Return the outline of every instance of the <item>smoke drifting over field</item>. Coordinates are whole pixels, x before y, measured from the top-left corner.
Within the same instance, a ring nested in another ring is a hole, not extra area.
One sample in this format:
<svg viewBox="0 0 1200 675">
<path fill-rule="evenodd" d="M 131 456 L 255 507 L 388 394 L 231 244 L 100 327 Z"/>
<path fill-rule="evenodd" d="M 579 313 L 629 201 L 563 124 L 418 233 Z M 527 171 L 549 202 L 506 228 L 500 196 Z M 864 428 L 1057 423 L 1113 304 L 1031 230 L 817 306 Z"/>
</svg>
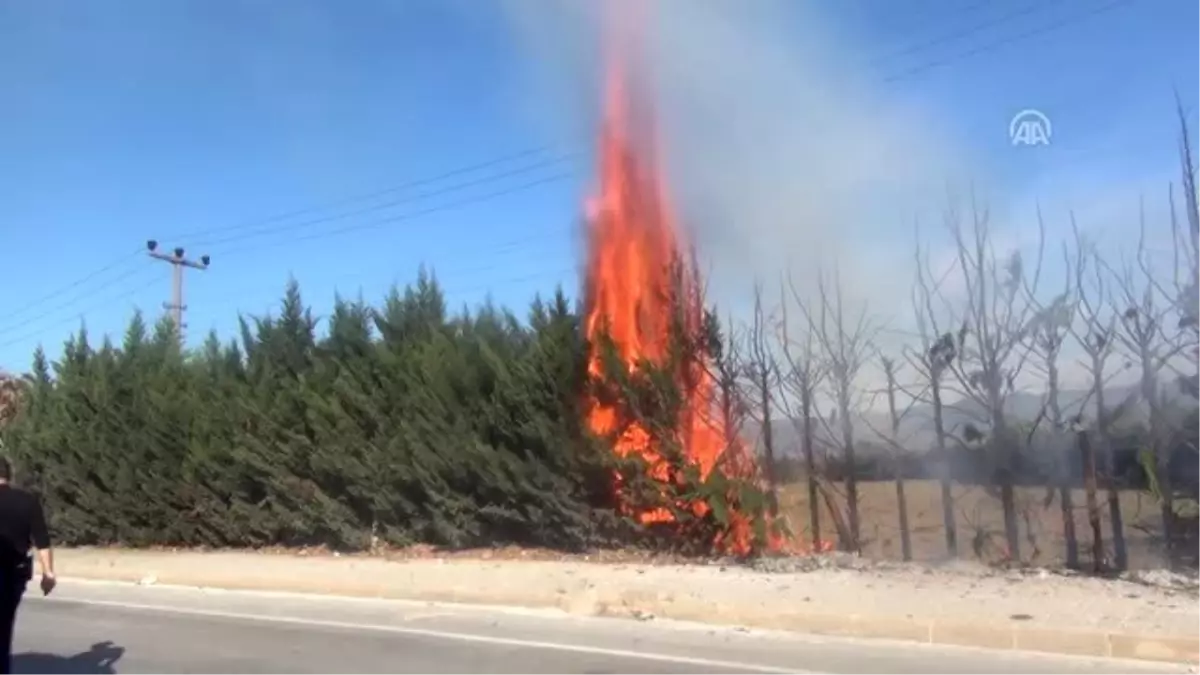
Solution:
<svg viewBox="0 0 1200 675">
<path fill-rule="evenodd" d="M 997 258 L 1004 259 L 1010 249 L 1020 250 L 1032 269 L 1037 256 L 1039 206 L 1047 226 L 1043 300 L 1061 292 L 1065 278 L 1060 245 L 1070 239 L 1069 212 L 1106 253 L 1128 251 L 1135 243 L 1139 209 L 1146 208 L 1151 240 L 1167 236 L 1166 183 L 1177 178 L 1171 137 L 1163 136 L 1163 171 L 1152 172 L 1139 181 L 1105 171 L 1092 154 L 1035 176 L 1020 187 L 1001 183 L 987 159 L 956 133 L 951 111 L 921 105 L 912 81 L 884 82 L 894 65 L 867 60 L 888 50 L 865 42 L 814 4 L 787 1 L 662 0 L 641 4 L 644 51 L 628 54 L 654 102 L 668 163 L 667 171 L 682 227 L 693 236 L 709 281 L 709 298 L 739 319 L 747 316 L 754 279 L 766 283 L 766 307 L 778 307 L 779 279 L 789 270 L 805 300 L 814 301 L 818 274 L 838 272 L 849 314 L 864 310 L 892 328 L 874 342 L 893 357 L 913 343 L 912 293 L 917 222 L 933 274 L 945 277 L 940 290 L 958 301 L 965 289 L 942 218 L 952 201 L 969 220 L 968 192 L 991 214 L 991 238 Z M 607 2 L 500 0 L 501 17 L 529 66 L 514 94 L 532 122 L 552 138 L 587 144 L 596 128 L 601 86 L 601 34 Z M 1068 387 L 1086 385 L 1074 346 L 1065 348 L 1061 377 Z M 863 373 L 863 386 L 879 387 L 883 374 L 873 361 Z M 1169 99 L 1164 99 L 1164 127 L 1170 135 Z"/>
</svg>

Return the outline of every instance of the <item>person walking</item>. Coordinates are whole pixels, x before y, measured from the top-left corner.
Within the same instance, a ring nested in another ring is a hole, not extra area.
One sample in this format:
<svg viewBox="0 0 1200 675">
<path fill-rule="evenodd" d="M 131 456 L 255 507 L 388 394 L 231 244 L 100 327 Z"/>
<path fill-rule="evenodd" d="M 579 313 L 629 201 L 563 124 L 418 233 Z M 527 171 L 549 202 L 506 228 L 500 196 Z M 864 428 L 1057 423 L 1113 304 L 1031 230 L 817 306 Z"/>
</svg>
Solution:
<svg viewBox="0 0 1200 675">
<path fill-rule="evenodd" d="M 31 546 L 35 549 L 42 576 L 40 586 L 44 596 L 50 594 L 56 586 L 53 556 L 45 515 L 40 499 L 35 495 L 12 485 L 12 466 L 6 458 L 0 457 L 0 640 L 4 652 L 0 659 L 0 674 L 7 674 L 11 672 L 13 634 L 17 611 L 28 582 L 33 578 L 33 564 L 30 554 Z"/>
</svg>

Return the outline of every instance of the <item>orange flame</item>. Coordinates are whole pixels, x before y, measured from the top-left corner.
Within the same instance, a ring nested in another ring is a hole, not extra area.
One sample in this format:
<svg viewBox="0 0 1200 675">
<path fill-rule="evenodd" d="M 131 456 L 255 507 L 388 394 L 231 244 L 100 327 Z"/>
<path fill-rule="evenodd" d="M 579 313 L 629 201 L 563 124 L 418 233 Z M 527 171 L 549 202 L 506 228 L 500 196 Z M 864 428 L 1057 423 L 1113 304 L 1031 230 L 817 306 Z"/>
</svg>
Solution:
<svg viewBox="0 0 1200 675">
<path fill-rule="evenodd" d="M 649 148 L 656 147 L 657 139 L 643 131 L 635 136 L 631 123 L 635 113 L 629 83 L 615 60 L 610 60 L 607 76 L 604 117 L 599 140 L 599 183 L 596 195 L 586 203 L 589 226 L 585 286 L 586 307 L 585 332 L 592 345 L 605 327 L 623 363 L 632 371 L 641 359 L 661 365 L 668 355 L 672 319 L 682 310 L 683 328 L 691 336 L 700 334 L 703 311 L 695 265 L 681 259 L 682 243 L 674 224 L 661 168 Z M 732 476 L 750 478 L 757 473 L 747 448 L 714 412 L 717 383 L 706 365 L 710 355 L 703 354 L 682 364 L 674 375 L 686 399 L 673 433 L 688 462 L 697 466 L 702 478 L 707 478 L 721 459 L 723 471 Z M 657 439 L 639 424 L 622 421 L 617 408 L 591 399 L 587 421 L 592 431 L 602 436 L 617 434 L 614 450 L 620 457 L 639 455 L 648 463 L 650 477 L 665 485 L 671 480 L 669 464 L 657 449 L 665 439 Z M 751 523 L 746 516 L 733 511 L 727 531 L 722 533 L 713 546 L 739 555 L 751 551 Z M 630 514 L 644 524 L 673 522 L 673 514 L 663 507 Z M 604 377 L 600 354 L 594 351 L 589 358 L 589 373 L 596 378 Z M 706 503 L 676 505 L 703 517 L 712 508 Z"/>
</svg>

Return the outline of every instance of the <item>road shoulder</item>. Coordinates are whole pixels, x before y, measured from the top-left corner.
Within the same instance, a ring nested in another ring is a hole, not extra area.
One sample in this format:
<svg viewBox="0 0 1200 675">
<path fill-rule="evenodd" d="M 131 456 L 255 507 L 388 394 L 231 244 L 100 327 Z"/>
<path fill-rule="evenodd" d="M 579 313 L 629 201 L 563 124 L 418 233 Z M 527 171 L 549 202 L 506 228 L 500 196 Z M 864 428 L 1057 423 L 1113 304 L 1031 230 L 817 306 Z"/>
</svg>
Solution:
<svg viewBox="0 0 1200 675">
<path fill-rule="evenodd" d="M 1195 592 L 1156 588 L 1125 582 L 1051 576 L 971 575 L 893 571 L 821 570 L 773 574 L 728 566 L 606 565 L 578 562 L 455 560 L 434 559 L 391 561 L 371 557 L 274 555 L 237 552 L 214 553 L 71 549 L 59 551 L 60 567 L 69 578 L 273 591 L 551 609 L 568 615 L 668 619 L 832 636 L 902 640 L 916 643 L 1195 664 L 1200 645 L 1195 628 L 1200 617 Z"/>
</svg>

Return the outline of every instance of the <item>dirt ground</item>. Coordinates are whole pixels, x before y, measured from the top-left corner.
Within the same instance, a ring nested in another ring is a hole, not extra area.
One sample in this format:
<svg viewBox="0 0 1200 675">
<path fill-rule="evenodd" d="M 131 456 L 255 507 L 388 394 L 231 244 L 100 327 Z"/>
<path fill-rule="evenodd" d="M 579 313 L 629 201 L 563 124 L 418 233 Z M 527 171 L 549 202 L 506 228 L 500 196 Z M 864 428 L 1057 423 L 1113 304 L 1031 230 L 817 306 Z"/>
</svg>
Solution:
<svg viewBox="0 0 1200 675">
<path fill-rule="evenodd" d="M 999 499 L 980 487 L 955 485 L 953 489 L 960 557 L 990 563 L 1006 558 L 1002 512 Z M 1048 507 L 1044 504 L 1046 488 L 1018 488 L 1017 498 L 1022 540 L 1020 554 L 1022 562 L 1043 566 L 1056 566 L 1065 561 L 1066 547 L 1061 510 L 1057 497 Z M 864 540 L 863 555 L 875 559 L 901 560 L 902 556 L 895 483 L 879 481 L 859 483 L 860 527 Z M 946 552 L 939 484 L 933 480 L 905 481 L 913 559 L 918 562 L 944 560 Z M 1157 534 L 1161 530 L 1157 505 L 1145 492 L 1129 490 L 1119 494 L 1131 569 L 1162 568 L 1165 562 Z M 780 506 L 793 532 L 805 540 L 809 539 L 809 507 L 806 483 L 793 483 L 780 488 Z M 1090 566 L 1092 539 L 1083 490 L 1073 492 L 1075 523 L 1081 565 Z M 1106 555 L 1112 560 L 1111 525 L 1103 493 L 1101 499 L 1102 530 Z M 835 530 L 827 508 L 823 502 L 820 506 L 822 540 L 836 540 Z M 844 496 L 839 492 L 839 501 L 844 504 Z"/>
</svg>

